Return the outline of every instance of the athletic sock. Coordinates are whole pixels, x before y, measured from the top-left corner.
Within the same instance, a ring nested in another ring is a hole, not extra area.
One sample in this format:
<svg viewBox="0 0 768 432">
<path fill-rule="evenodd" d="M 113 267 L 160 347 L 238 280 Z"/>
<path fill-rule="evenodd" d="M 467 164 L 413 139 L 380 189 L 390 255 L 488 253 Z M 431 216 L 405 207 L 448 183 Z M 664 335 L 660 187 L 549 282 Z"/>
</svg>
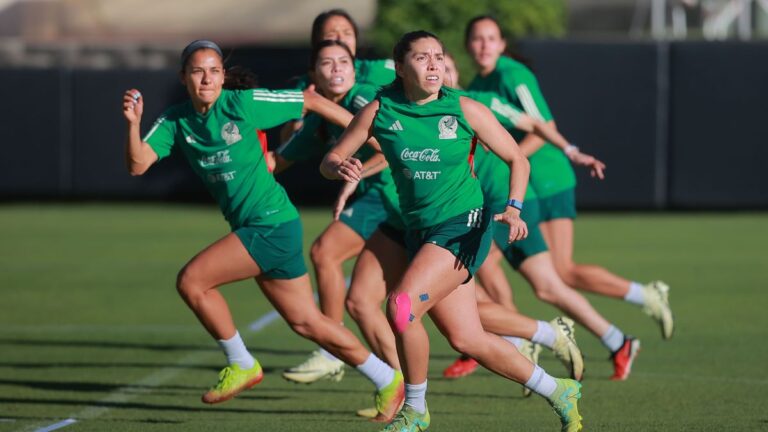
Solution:
<svg viewBox="0 0 768 432">
<path fill-rule="evenodd" d="M 371 353 L 364 363 L 356 367 L 359 371 L 371 381 L 376 386 L 377 390 L 381 390 L 393 381 L 395 374 L 394 369 L 375 355 Z"/>
<path fill-rule="evenodd" d="M 546 398 L 550 398 L 555 391 L 557 386 L 555 379 L 544 371 L 539 365 L 535 365 L 534 370 L 530 378 L 524 385 L 532 391 Z"/>
<path fill-rule="evenodd" d="M 612 325 L 611 325 L 607 331 L 601 337 L 601 341 L 605 347 L 609 349 L 613 353 L 620 349 L 624 342 L 625 337 L 623 333 L 619 329 Z"/>
<path fill-rule="evenodd" d="M 327 351 L 323 348 L 320 348 L 319 350 L 322 355 L 326 358 L 333 361 L 340 361 L 339 359 L 334 356 L 334 355 Z"/>
<path fill-rule="evenodd" d="M 404 404 L 411 406 L 416 411 L 422 414 L 426 413 L 426 405 L 425 398 L 427 387 L 427 380 L 420 384 L 405 384 L 405 388 L 406 398 Z"/>
<path fill-rule="evenodd" d="M 224 352 L 227 358 L 228 364 L 238 364 L 241 368 L 246 370 L 253 368 L 255 361 L 253 357 L 248 351 L 238 331 L 232 338 L 225 340 L 218 340 L 218 343 Z"/>
<path fill-rule="evenodd" d="M 645 306 L 645 296 L 643 290 L 643 285 L 637 282 L 632 281 L 629 288 L 628 293 L 624 296 L 624 300 L 632 304 L 640 306 Z"/>
<path fill-rule="evenodd" d="M 519 349 L 522 344 L 523 340 L 522 338 L 513 336 L 500 336 L 504 339 L 512 344 L 517 348 Z"/>
<path fill-rule="evenodd" d="M 556 333 L 554 328 L 548 322 L 542 321 L 537 321 L 537 329 L 535 333 L 531 339 L 532 342 L 541 344 L 546 347 L 551 349 L 554 345 L 556 338 Z"/>
</svg>

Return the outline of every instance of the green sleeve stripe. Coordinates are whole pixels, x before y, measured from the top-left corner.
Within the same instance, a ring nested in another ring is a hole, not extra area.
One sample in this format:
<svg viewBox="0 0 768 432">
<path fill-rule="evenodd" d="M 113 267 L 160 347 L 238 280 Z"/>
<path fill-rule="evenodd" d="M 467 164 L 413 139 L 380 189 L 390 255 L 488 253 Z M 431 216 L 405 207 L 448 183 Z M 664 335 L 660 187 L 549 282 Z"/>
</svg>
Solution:
<svg viewBox="0 0 768 432">
<path fill-rule="evenodd" d="M 160 125 L 166 120 L 166 117 L 162 116 L 155 121 L 155 122 L 153 126 L 147 133 L 142 140 L 143 142 L 147 142 L 150 138 L 157 130 Z"/>
<path fill-rule="evenodd" d="M 545 121 L 539 110 L 529 89 L 525 84 L 520 84 L 515 90 L 522 104 L 525 111 L 531 116 L 541 121 Z"/>
</svg>

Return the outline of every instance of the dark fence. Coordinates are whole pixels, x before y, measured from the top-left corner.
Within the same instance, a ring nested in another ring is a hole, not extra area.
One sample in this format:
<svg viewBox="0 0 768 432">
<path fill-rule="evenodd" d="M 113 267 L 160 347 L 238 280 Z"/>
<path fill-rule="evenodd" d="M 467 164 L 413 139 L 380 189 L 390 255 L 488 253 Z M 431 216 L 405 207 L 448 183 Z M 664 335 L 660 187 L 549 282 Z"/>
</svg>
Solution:
<svg viewBox="0 0 768 432">
<path fill-rule="evenodd" d="M 608 179 L 602 182 L 591 179 L 585 171 L 577 169 L 579 179 L 578 200 L 580 208 L 613 209 L 768 208 L 768 138 L 761 132 L 768 110 L 768 43 L 590 43 L 559 41 L 527 41 L 521 44 L 522 52 L 529 57 L 561 131 L 583 149 L 600 157 L 608 164 Z M 122 91 L 135 86 L 145 95 L 144 131 L 166 106 L 185 98 L 175 71 L 0 70 L 0 78 L 4 84 L 0 126 L 4 152 L 0 162 L 0 200 L 31 199 L 125 199 L 210 200 L 182 157 L 173 156 L 139 178 L 129 177 L 123 162 L 125 126 L 120 110 Z M 288 87 L 290 78 L 306 69 L 308 50 L 253 48 L 233 51 L 229 63 L 247 66 L 258 74 L 261 85 L 272 88 Z M 327 204 L 333 201 L 337 185 L 318 176 L 317 161 L 307 161 L 278 176 L 295 202 L 302 204 Z M 277 143 L 277 131 L 270 131 L 270 147 Z"/>
</svg>

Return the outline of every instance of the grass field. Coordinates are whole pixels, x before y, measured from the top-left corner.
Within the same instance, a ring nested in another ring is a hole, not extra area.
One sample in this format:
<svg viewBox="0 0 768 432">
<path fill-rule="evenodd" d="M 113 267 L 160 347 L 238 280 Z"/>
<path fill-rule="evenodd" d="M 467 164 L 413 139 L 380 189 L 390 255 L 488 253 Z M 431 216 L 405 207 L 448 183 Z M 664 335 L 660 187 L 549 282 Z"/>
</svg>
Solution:
<svg viewBox="0 0 768 432">
<path fill-rule="evenodd" d="M 228 231 L 218 211 L 210 206 L 92 205 L 0 205 L 0 431 L 34 431 L 70 418 L 78 420 L 63 431 L 228 431 L 233 430 L 304 431 L 378 431 L 378 426 L 353 417 L 354 410 L 371 405 L 371 385 L 352 369 L 341 383 L 321 382 L 306 387 L 288 383 L 279 376 L 281 370 L 302 361 L 313 346 L 278 320 L 257 332 L 247 326 L 272 310 L 250 280 L 224 288 L 243 337 L 267 371 L 264 382 L 235 400 L 212 408 L 199 402 L 200 394 L 213 383 L 225 359 L 177 295 L 173 286 L 178 269 L 196 252 Z M 643 281 L 660 278 L 672 285 L 671 301 L 678 321 L 674 340 L 661 342 L 657 327 L 635 307 L 605 298 L 589 297 L 607 317 L 642 340 L 643 348 L 628 382 L 610 383 L 611 365 L 600 343 L 580 328 L 576 335 L 588 359 L 581 409 L 586 431 L 768 431 L 768 343 L 768 251 L 768 213 L 748 214 L 585 214 L 577 221 L 576 256 L 579 261 L 600 263 L 622 275 Z M 519 386 L 484 371 L 458 381 L 443 380 L 439 373 L 456 355 L 432 328 L 432 357 L 428 395 L 434 431 L 557 431 L 558 421 L 541 398 L 522 399 Z M 519 307 L 535 317 L 550 319 L 556 310 L 537 302 L 519 276 L 510 273 Z M 304 211 L 306 247 L 330 219 L 327 211 Z M 564 370 L 550 355 L 543 355 L 542 366 L 557 376 Z"/>
</svg>

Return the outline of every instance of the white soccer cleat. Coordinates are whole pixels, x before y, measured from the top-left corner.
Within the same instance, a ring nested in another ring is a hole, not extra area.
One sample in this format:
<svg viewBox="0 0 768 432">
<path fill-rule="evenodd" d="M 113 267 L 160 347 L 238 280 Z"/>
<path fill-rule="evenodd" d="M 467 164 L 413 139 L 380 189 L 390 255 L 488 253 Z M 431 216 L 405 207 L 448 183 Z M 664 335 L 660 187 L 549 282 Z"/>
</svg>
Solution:
<svg viewBox="0 0 768 432">
<path fill-rule="evenodd" d="M 582 354 L 575 340 L 575 332 L 574 321 L 566 317 L 558 317 L 549 322 L 556 331 L 556 338 L 552 350 L 555 355 L 565 366 L 569 372 L 570 378 L 580 381 L 582 380 L 584 371 L 584 362 Z"/>
<path fill-rule="evenodd" d="M 318 350 L 312 352 L 309 358 L 299 365 L 284 371 L 282 375 L 286 380 L 298 383 L 310 384 L 322 379 L 328 379 L 335 382 L 339 382 L 343 377 L 345 364 L 340 360 L 333 360 L 329 359 Z"/>
<path fill-rule="evenodd" d="M 674 320 L 668 299 L 670 287 L 662 281 L 654 281 L 642 287 L 645 299 L 645 304 L 642 311 L 658 322 L 661 328 L 662 336 L 665 340 L 672 338 L 674 330 Z"/>
</svg>

